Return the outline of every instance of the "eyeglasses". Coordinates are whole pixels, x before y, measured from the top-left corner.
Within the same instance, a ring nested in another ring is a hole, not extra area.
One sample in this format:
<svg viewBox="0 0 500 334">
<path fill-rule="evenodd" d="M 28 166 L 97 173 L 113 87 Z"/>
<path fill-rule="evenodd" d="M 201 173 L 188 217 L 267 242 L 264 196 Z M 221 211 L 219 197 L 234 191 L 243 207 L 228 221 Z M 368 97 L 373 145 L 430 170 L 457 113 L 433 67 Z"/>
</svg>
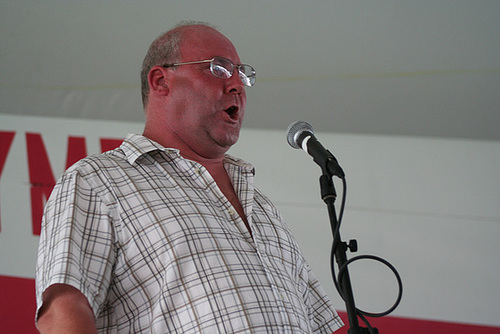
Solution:
<svg viewBox="0 0 500 334">
<path fill-rule="evenodd" d="M 240 79 L 244 85 L 250 87 L 254 85 L 256 77 L 255 69 L 251 66 L 246 64 L 240 64 L 236 65 L 230 60 L 226 58 L 217 56 L 211 59 L 206 60 L 178 63 L 162 65 L 162 67 L 168 68 L 183 65 L 197 64 L 204 63 L 210 63 L 210 70 L 213 75 L 219 78 L 228 79 L 232 77 L 235 67 L 238 71 L 238 74 Z"/>
</svg>

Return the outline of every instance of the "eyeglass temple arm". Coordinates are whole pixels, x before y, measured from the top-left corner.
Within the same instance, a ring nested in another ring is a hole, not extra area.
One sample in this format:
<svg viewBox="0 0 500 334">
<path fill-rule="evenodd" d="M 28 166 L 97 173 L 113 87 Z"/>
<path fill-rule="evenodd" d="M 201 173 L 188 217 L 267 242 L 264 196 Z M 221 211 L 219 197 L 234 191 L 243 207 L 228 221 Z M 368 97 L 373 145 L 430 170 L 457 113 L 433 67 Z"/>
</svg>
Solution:
<svg viewBox="0 0 500 334">
<path fill-rule="evenodd" d="M 183 65 L 195 64 L 211 62 L 214 60 L 212 59 L 207 60 L 195 61 L 179 63 L 169 64 L 162 65 L 162 67 L 167 67 L 165 68 L 171 67 Z"/>
</svg>

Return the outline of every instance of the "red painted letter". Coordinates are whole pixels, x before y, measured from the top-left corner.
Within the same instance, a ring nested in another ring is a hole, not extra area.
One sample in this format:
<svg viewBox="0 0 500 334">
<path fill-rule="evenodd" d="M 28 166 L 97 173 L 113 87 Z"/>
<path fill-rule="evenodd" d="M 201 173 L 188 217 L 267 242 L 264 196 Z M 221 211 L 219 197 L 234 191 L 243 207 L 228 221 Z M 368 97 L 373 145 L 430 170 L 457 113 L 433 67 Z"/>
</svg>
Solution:
<svg viewBox="0 0 500 334">
<path fill-rule="evenodd" d="M 66 165 L 66 169 L 79 160 L 87 156 L 85 137 L 77 137 L 69 136 L 68 139 L 67 156 Z"/>
<path fill-rule="evenodd" d="M 105 152 L 111 150 L 112 150 L 120 146 L 123 141 L 123 139 L 117 139 L 105 138 L 101 138 L 100 141 L 101 148 L 101 152 Z"/>
<path fill-rule="evenodd" d="M 40 235 L 42 217 L 45 204 L 55 184 L 55 180 L 46 150 L 41 135 L 33 133 L 26 133 L 27 148 L 28 156 L 29 173 L 31 188 L 31 200 L 32 218 L 33 234 Z M 87 155 L 86 150 L 85 137 L 75 137 L 69 136 L 68 143 L 66 164 L 66 168 Z"/>
<path fill-rule="evenodd" d="M 41 222 L 44 206 L 55 184 L 55 180 L 48 157 L 41 135 L 34 133 L 26 133 L 26 139 L 27 149 L 31 196 L 32 226 L 34 235 L 40 235 L 41 226 Z"/>
</svg>

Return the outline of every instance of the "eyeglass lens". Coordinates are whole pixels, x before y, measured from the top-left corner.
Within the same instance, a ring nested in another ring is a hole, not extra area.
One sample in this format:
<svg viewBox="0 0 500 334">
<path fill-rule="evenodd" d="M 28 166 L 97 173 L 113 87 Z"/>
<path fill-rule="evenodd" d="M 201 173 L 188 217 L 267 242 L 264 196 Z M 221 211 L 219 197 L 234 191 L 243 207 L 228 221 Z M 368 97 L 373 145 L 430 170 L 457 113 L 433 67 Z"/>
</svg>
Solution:
<svg viewBox="0 0 500 334">
<path fill-rule="evenodd" d="M 235 65 L 228 59 L 220 57 L 216 57 L 211 63 L 211 70 L 214 75 L 221 78 L 229 78 L 233 75 L 234 67 L 237 67 L 239 76 L 241 80 L 245 86 L 252 86 L 255 81 L 255 70 L 251 66 L 243 64 L 241 65 Z"/>
</svg>

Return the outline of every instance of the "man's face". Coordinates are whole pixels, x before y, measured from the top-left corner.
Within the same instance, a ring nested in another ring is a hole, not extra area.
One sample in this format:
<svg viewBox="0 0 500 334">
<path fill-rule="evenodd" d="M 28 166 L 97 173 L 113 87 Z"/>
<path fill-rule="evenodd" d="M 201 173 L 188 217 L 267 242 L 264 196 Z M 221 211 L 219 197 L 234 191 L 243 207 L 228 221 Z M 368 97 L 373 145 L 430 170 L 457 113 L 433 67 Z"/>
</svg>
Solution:
<svg viewBox="0 0 500 334">
<path fill-rule="evenodd" d="M 166 110 L 167 124 L 184 143 L 197 154 L 207 158 L 220 157 L 233 145 L 237 142 L 242 124 L 246 102 L 246 95 L 244 86 L 236 70 L 231 78 L 227 79 L 218 78 L 211 73 L 209 63 L 182 65 L 170 70 L 173 74 L 170 79 Z M 187 62 L 211 59 L 216 56 L 224 57 L 236 64 L 240 63 L 239 57 L 232 43 L 224 36 L 216 30 L 205 27 L 201 27 L 187 31 L 187 39 L 181 44 L 181 58 L 179 62 Z"/>
</svg>

